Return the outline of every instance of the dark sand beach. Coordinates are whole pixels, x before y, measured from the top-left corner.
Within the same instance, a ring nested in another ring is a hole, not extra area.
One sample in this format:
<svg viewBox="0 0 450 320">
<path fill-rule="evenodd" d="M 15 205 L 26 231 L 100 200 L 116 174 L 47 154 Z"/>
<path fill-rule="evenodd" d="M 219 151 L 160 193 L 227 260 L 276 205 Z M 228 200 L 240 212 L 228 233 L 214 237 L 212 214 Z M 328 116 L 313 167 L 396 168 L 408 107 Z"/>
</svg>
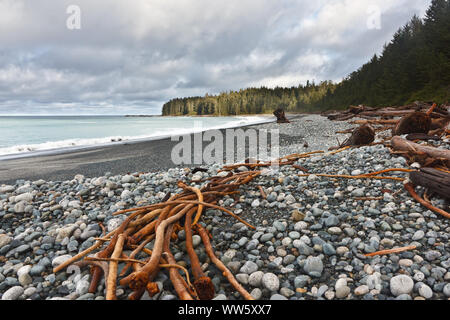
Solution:
<svg viewBox="0 0 450 320">
<path fill-rule="evenodd" d="M 84 149 L 60 152 L 53 154 L 32 156 L 0 160 L 0 184 L 14 184 L 19 179 L 32 181 L 40 179 L 57 181 L 68 180 L 81 173 L 87 177 L 97 177 L 109 172 L 114 175 L 138 172 L 151 172 L 175 167 L 178 166 L 171 161 L 171 151 L 178 141 L 172 141 L 170 137 L 165 139 L 144 141 L 131 141 L 103 147 L 91 147 Z M 241 126 L 242 129 L 249 128 L 263 129 L 267 124 Z M 295 124 L 303 115 L 291 115 L 291 119 Z M 274 118 L 267 121 L 276 122 Z M 221 130 L 225 137 L 225 129 Z M 192 159 L 195 154 L 192 149 Z M 190 139 L 193 141 L 193 134 Z"/>
<path fill-rule="evenodd" d="M 165 170 L 176 166 L 171 159 L 171 152 L 173 148 L 179 141 L 172 141 L 170 137 L 165 139 L 142 141 L 130 141 L 107 146 L 97 147 L 93 146 L 88 148 L 75 150 L 61 151 L 51 154 L 21 157 L 3 160 L 0 160 L 0 184 L 14 184 L 16 180 L 20 179 L 25 180 L 37 180 L 39 179 L 61 181 L 71 179 L 77 174 L 82 173 L 87 177 L 94 177 L 103 175 L 108 172 L 112 174 L 125 174 L 135 172 L 148 172 L 152 171 Z M 221 129 L 222 134 L 225 134 L 225 130 Z M 193 134 L 191 134 L 191 141 L 193 141 Z M 242 126 L 243 129 L 250 126 Z M 258 125 L 254 127 L 263 126 L 264 125 Z"/>
</svg>

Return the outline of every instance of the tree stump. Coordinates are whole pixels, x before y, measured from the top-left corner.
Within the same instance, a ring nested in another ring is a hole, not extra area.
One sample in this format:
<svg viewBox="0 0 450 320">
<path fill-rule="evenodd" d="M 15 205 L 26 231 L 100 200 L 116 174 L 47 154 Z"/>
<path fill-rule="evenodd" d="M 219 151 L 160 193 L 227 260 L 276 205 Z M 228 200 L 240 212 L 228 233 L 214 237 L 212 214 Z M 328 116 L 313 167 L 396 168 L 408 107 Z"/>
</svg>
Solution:
<svg viewBox="0 0 450 320">
<path fill-rule="evenodd" d="M 290 123 L 290 121 L 286 118 L 284 110 L 280 108 L 276 109 L 273 114 L 277 117 L 277 123 Z"/>
<path fill-rule="evenodd" d="M 373 142 L 375 138 L 375 131 L 373 127 L 368 124 L 364 124 L 357 128 L 353 131 L 351 136 L 340 145 L 340 149 L 341 148 L 348 146 L 358 146 L 365 145 L 369 144 Z"/>
<path fill-rule="evenodd" d="M 393 128 L 392 133 L 393 136 L 397 136 L 405 134 L 420 133 L 427 134 L 431 127 L 431 120 L 430 116 L 425 113 L 421 112 L 415 112 L 401 118 L 395 127 Z"/>
</svg>

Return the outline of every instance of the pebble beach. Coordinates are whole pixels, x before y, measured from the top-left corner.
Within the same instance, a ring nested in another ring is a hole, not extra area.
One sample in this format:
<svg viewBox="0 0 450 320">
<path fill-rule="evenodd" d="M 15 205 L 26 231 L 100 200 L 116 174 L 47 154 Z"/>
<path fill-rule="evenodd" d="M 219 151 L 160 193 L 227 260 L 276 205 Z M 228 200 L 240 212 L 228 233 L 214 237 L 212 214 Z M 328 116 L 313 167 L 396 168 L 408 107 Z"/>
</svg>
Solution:
<svg viewBox="0 0 450 320">
<path fill-rule="evenodd" d="M 404 189 L 402 181 L 365 179 L 332 179 L 315 175 L 324 173 L 354 176 L 390 168 L 410 168 L 404 158 L 392 154 L 383 144 L 349 149 L 330 155 L 326 153 L 299 160 L 295 164 L 308 169 L 309 176 L 298 176 L 303 172 L 290 166 L 282 166 L 276 174 L 259 176 L 249 184 L 241 186 L 239 202 L 226 195 L 218 204 L 228 209 L 257 228 L 253 230 L 218 210 L 207 209 L 199 222 L 213 235 L 211 242 L 216 254 L 253 297 L 258 300 L 448 300 L 450 296 L 450 221 L 415 202 Z M 99 223 L 103 224 L 108 232 L 118 227 L 127 215 L 112 215 L 119 210 L 160 202 L 168 192 L 181 192 L 176 183 L 181 180 L 194 186 L 201 186 L 197 181 L 218 175 L 221 165 L 211 165 L 206 172 L 191 173 L 193 167 L 177 167 L 117 174 L 103 172 L 87 177 L 80 173 L 67 180 L 21 179 L 0 186 L 0 299 L 8 300 L 105 300 L 105 288 L 103 279 L 95 294 L 88 292 L 91 276 L 88 268 L 68 268 L 55 274 L 52 270 L 67 259 L 93 245 L 102 232 Z M 335 132 L 355 127 L 347 122 L 332 122 L 319 115 L 306 115 L 295 119 L 289 124 L 268 123 L 253 126 L 249 128 L 280 130 L 280 156 L 319 150 L 326 151 L 337 144 Z M 241 300 L 240 296 L 210 261 L 204 250 L 199 236 L 194 234 L 193 241 L 204 271 L 213 281 L 216 293 L 215 300 Z M 161 291 L 151 298 L 146 292 L 141 300 L 178 300 L 166 269 L 155 279 Z M 184 231 L 178 231 L 178 241 L 171 246 L 178 265 L 189 266 L 189 258 L 183 249 Z M 415 249 L 399 253 L 366 257 L 369 252 L 414 245 Z M 117 286 L 117 298 L 125 300 L 131 292 L 130 288 Z M 431 201 L 436 207 L 449 208 L 443 199 L 433 197 Z M 428 141 L 436 146 L 450 149 L 449 141 Z M 405 172 L 392 172 L 390 176 L 406 178 Z M 362 197 L 378 197 L 378 200 L 357 200 Z M 267 197 L 262 197 L 258 187 L 262 187 Z M 338 135 L 341 142 L 349 135 Z M 119 273 L 124 264 L 119 263 Z M 146 246 L 152 249 L 152 241 Z"/>
</svg>

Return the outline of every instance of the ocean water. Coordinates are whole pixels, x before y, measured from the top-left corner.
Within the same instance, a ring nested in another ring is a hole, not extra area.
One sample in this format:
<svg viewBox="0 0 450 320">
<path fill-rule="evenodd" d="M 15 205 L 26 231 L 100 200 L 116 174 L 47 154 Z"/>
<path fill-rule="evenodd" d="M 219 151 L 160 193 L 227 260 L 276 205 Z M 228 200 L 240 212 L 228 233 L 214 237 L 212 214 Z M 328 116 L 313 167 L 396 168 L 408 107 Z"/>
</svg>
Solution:
<svg viewBox="0 0 450 320">
<path fill-rule="evenodd" d="M 204 117 L 136 117 L 114 116 L 0 116 L 0 157 L 7 155 L 21 155 L 34 154 L 44 151 L 59 151 L 69 148 L 80 148 L 88 146 L 101 145 L 137 140 L 154 139 L 161 137 L 174 136 L 211 129 L 228 128 L 266 122 L 271 119 L 266 116 Z"/>
</svg>

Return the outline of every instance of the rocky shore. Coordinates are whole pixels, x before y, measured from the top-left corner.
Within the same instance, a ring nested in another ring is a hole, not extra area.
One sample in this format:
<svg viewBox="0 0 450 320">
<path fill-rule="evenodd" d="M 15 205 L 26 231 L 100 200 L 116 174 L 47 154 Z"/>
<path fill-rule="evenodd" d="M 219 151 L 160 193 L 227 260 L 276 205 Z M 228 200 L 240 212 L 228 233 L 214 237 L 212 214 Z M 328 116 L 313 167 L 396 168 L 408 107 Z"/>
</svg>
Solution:
<svg viewBox="0 0 450 320">
<path fill-rule="evenodd" d="M 311 175 L 307 177 L 298 176 L 301 171 L 290 166 L 282 166 L 276 175 L 262 175 L 247 185 L 242 186 L 239 201 L 227 196 L 219 203 L 256 227 L 253 231 L 243 224 L 217 210 L 207 209 L 200 222 L 211 232 L 213 247 L 217 255 L 255 299 L 290 300 L 342 299 L 361 300 L 445 300 L 450 298 L 450 221 L 417 204 L 407 193 L 400 181 L 360 179 L 333 179 Z M 211 165 L 206 172 L 191 173 L 191 168 L 172 168 L 161 171 L 120 175 L 105 174 L 91 179 L 78 173 L 73 179 L 62 181 L 37 180 L 33 181 L 17 180 L 15 184 L 0 185 L 0 296 L 2 300 L 40 300 L 53 299 L 104 300 L 105 289 L 103 280 L 95 294 L 88 293 L 90 278 L 89 268 L 68 268 L 54 275 L 52 269 L 70 257 L 91 246 L 102 233 L 100 222 L 110 231 L 117 227 L 126 215 L 112 216 L 117 210 L 160 202 L 168 192 L 178 193 L 177 181 L 191 182 L 217 175 L 220 165 Z M 296 161 L 310 173 L 357 175 L 390 168 L 408 168 L 405 159 L 391 154 L 384 145 L 376 145 L 346 150 L 333 155 L 324 154 Z M 317 150 L 325 150 L 337 144 L 334 132 L 352 127 L 347 122 L 337 123 L 318 116 L 308 116 L 281 126 L 275 123 L 253 126 L 257 128 L 280 128 L 280 156 Z M 241 299 L 222 275 L 210 262 L 197 235 L 192 239 L 204 269 L 215 285 L 217 301 Z M 156 280 L 161 292 L 151 298 L 145 293 L 142 299 L 163 300 L 178 299 L 166 271 L 162 271 Z M 180 231 L 172 252 L 180 265 L 189 265 L 189 260 L 183 249 L 184 231 Z M 394 254 L 365 257 L 368 252 L 413 245 L 416 249 Z M 117 293 L 118 299 L 126 299 L 131 290 L 118 285 Z M 449 149 L 449 141 L 429 141 L 435 145 Z M 444 200 L 433 198 L 432 203 L 438 207 L 445 208 Z M 361 197 L 379 197 L 378 200 L 357 200 Z M 267 198 L 262 197 L 258 187 L 262 186 Z M 390 176 L 407 177 L 401 171 Z"/>
</svg>

